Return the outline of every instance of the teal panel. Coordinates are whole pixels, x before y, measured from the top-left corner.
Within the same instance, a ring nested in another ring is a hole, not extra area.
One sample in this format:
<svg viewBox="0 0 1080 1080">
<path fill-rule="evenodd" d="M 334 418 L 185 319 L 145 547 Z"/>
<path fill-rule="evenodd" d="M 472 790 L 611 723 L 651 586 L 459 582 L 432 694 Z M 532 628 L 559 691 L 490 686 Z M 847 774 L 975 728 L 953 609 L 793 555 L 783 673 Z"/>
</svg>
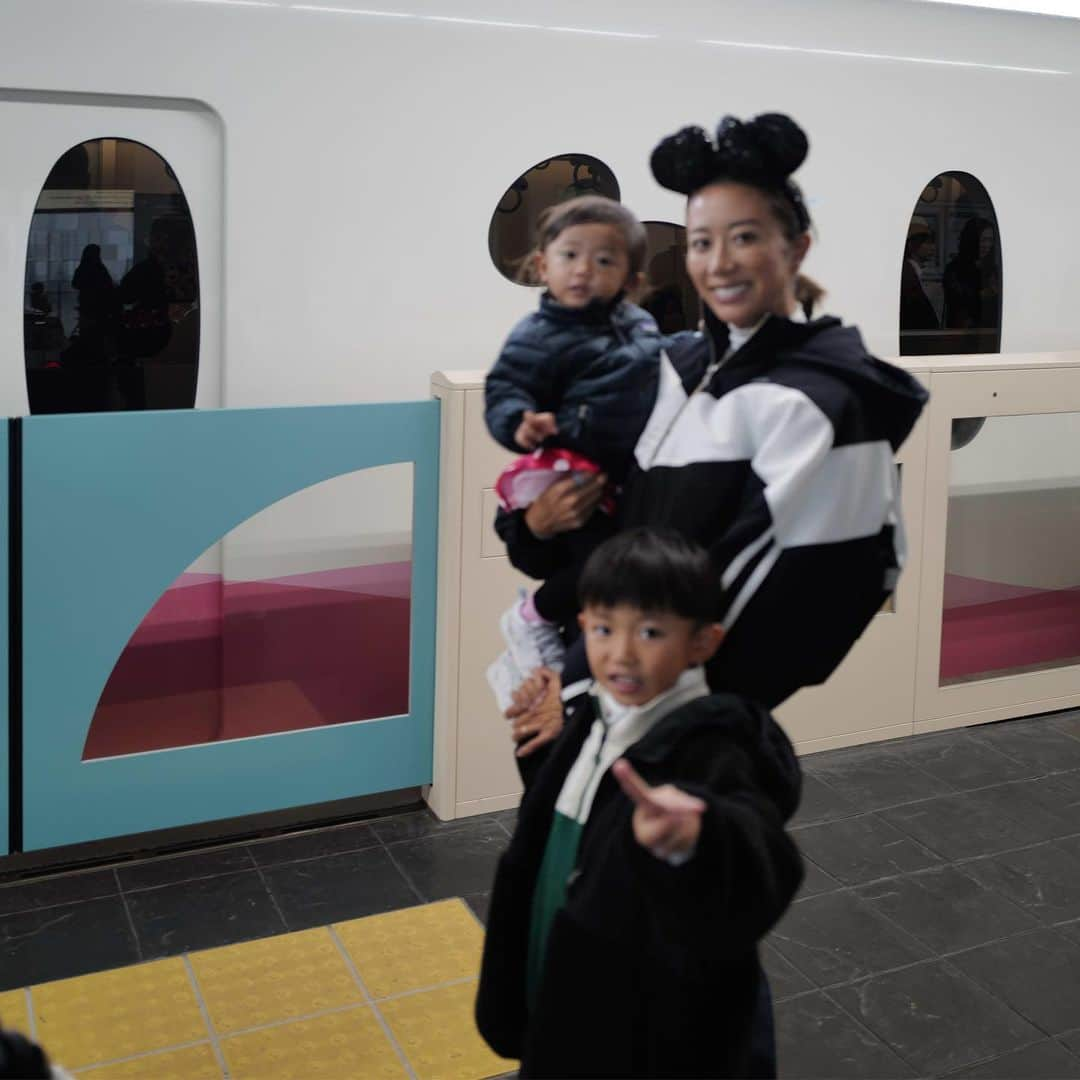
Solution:
<svg viewBox="0 0 1080 1080">
<path fill-rule="evenodd" d="M 9 588 L 8 560 L 9 556 L 9 454 L 8 433 L 12 421 L 7 421 L 0 430 L 0 855 L 9 853 L 9 801 L 10 797 L 9 722 Z"/>
<path fill-rule="evenodd" d="M 438 402 L 277 409 L 164 412 L 31 417 L 23 421 L 24 833 L 26 851 L 419 785 L 431 780 L 438 477 Z M 402 462 L 413 462 L 413 553 L 411 619 L 410 711 L 408 715 L 82 762 L 81 755 L 95 707 L 118 657 L 153 603 L 202 552 L 250 516 L 296 491 L 350 471 Z"/>
</svg>

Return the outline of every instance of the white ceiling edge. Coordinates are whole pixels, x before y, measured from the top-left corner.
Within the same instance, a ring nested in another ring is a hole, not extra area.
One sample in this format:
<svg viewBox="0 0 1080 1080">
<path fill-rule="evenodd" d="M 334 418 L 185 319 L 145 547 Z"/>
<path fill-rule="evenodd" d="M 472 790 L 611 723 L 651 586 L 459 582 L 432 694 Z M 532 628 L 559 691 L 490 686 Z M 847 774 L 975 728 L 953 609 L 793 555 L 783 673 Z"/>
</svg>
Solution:
<svg viewBox="0 0 1080 1080">
<path fill-rule="evenodd" d="M 1026 13 L 1042 14 L 1080 19 L 1080 0 L 918 0 L 924 3 L 936 3 Z"/>
</svg>

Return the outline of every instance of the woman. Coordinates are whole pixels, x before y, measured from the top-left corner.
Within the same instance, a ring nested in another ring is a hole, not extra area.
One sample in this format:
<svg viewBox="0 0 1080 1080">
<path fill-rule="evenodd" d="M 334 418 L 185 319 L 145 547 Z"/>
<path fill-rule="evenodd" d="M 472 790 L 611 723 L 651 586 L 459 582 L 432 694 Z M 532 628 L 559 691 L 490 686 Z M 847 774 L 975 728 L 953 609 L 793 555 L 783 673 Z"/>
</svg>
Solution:
<svg viewBox="0 0 1080 1080">
<path fill-rule="evenodd" d="M 945 302 L 945 326 L 954 329 L 992 328 L 999 325 L 1000 279 L 993 255 L 995 238 L 993 225 L 984 218 L 975 216 L 966 221 L 960 233 L 957 254 L 947 265 L 943 279 Z"/>
<path fill-rule="evenodd" d="M 746 123 L 725 117 L 713 143 L 701 128 L 686 128 L 659 143 L 650 162 L 658 183 L 687 196 L 687 271 L 704 305 L 704 329 L 671 337 L 662 363 L 658 395 L 621 502 L 623 525 L 670 525 L 709 549 L 721 572 L 726 597 L 723 620 L 728 636 L 706 671 L 713 690 L 735 690 L 773 708 L 803 686 L 820 683 L 831 674 L 893 589 L 904 556 L 894 452 L 908 435 L 926 400 L 926 391 L 906 373 L 868 355 L 858 331 L 829 316 L 807 322 L 797 300 L 798 271 L 811 243 L 810 218 L 798 186 L 790 179 L 809 149 L 802 130 L 786 116 L 768 114 Z M 532 576 L 544 577 L 564 559 L 558 535 L 589 517 L 600 495 L 600 480 L 559 483 L 524 511 L 501 516 L 496 524 L 515 566 Z M 533 679 L 518 700 L 514 733 L 523 758 L 558 734 L 559 721 L 554 712 L 528 708 L 541 686 Z M 569 657 L 563 680 L 588 674 Z"/>
</svg>

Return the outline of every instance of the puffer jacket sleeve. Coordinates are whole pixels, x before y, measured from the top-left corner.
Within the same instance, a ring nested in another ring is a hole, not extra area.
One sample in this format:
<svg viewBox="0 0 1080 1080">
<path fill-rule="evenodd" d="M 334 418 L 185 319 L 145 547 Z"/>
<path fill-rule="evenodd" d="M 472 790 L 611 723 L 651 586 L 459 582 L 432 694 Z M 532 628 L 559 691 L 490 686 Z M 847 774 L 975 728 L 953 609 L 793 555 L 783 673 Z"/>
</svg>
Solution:
<svg viewBox="0 0 1080 1080">
<path fill-rule="evenodd" d="M 485 381 L 485 419 L 490 433 L 497 442 L 509 450 L 520 453 L 524 450 L 513 439 L 525 411 L 546 411 L 555 378 L 556 357 L 545 347 L 535 316 L 528 316 L 515 327 Z"/>
</svg>

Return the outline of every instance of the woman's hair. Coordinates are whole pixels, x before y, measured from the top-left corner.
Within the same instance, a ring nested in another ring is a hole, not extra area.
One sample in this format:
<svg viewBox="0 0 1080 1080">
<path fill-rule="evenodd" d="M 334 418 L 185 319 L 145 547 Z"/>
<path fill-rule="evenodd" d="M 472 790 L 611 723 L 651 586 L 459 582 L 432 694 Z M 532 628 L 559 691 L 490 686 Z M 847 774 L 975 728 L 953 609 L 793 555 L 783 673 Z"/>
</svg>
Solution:
<svg viewBox="0 0 1080 1080">
<path fill-rule="evenodd" d="M 674 530 L 639 527 L 623 531 L 596 548 L 586 563 L 579 582 L 579 598 L 582 606 L 595 605 L 609 607 L 627 605 L 652 614 L 673 614 L 703 624 L 717 620 L 721 594 L 718 576 L 707 552 Z"/>
<path fill-rule="evenodd" d="M 813 279 L 804 274 L 800 273 L 795 277 L 794 290 L 796 300 L 802 309 L 807 319 L 811 319 L 815 310 L 820 304 L 826 294 L 826 290 Z"/>
<path fill-rule="evenodd" d="M 961 262 L 974 264 L 979 258 L 979 249 L 982 233 L 987 229 L 994 229 L 992 224 L 987 218 L 976 216 L 967 220 L 963 226 L 959 236 L 957 257 Z"/>
<path fill-rule="evenodd" d="M 689 196 L 710 184 L 728 181 L 740 183 L 756 188 L 768 197 L 773 211 L 789 241 L 810 230 L 811 221 L 801 190 L 790 176 L 805 160 L 809 147 L 805 133 L 789 116 L 765 113 L 745 123 L 732 116 L 725 116 L 717 128 L 715 141 L 699 126 L 686 127 L 662 140 L 653 151 L 650 162 L 654 177 L 663 187 Z"/>
<path fill-rule="evenodd" d="M 629 261 L 629 277 L 635 277 L 642 269 L 646 257 L 647 236 L 645 228 L 633 213 L 619 202 L 601 195 L 583 195 L 551 206 L 542 211 L 537 222 L 535 245 L 521 261 L 518 271 L 518 280 L 528 284 L 537 284 L 536 269 L 537 257 L 568 228 L 579 225 L 595 224 L 610 225 L 618 229 L 624 241 Z"/>
</svg>

